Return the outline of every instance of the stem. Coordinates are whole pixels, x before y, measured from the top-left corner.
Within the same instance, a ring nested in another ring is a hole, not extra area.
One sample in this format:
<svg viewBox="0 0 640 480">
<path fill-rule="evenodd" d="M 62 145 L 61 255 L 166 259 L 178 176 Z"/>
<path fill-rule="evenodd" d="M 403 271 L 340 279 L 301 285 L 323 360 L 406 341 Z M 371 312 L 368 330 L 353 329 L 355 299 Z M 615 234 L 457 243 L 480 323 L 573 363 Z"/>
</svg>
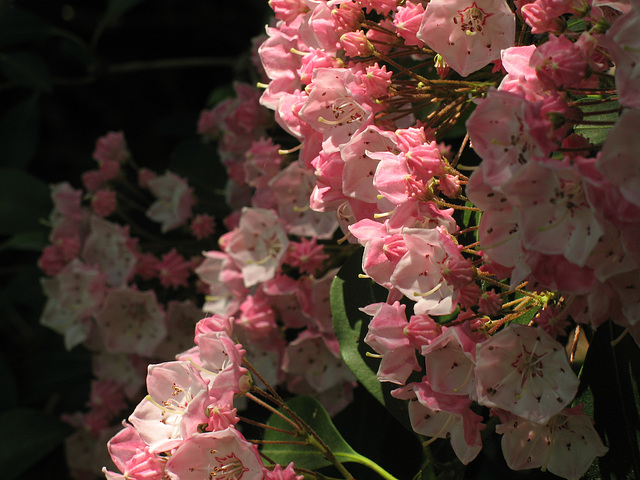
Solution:
<svg viewBox="0 0 640 480">
<path fill-rule="evenodd" d="M 294 436 L 299 435 L 295 432 L 275 427 L 259 422 L 250 419 L 242 416 L 238 416 L 239 419 L 245 423 L 259 427 L 263 429 L 267 429 Z"/>
<path fill-rule="evenodd" d="M 312 429 L 307 426 L 305 428 L 310 435 L 307 439 L 307 444 L 315 448 L 322 453 L 325 458 L 332 463 L 335 468 L 339 471 L 346 480 L 354 480 L 353 476 L 339 460 L 335 456 L 329 448 Z"/>
<path fill-rule="evenodd" d="M 350 457 L 354 462 L 359 463 L 367 467 L 377 473 L 381 477 L 387 480 L 399 480 L 380 466 L 368 458 L 363 456 L 359 456 L 357 457 Z"/>
<path fill-rule="evenodd" d="M 246 393 L 245 396 L 250 399 L 277 415 L 284 420 L 294 427 L 296 430 L 300 432 L 300 427 L 297 425 L 290 419 L 280 412 L 275 408 L 267 403 L 263 401 L 249 393 Z"/>
<path fill-rule="evenodd" d="M 457 210 L 473 211 L 478 212 L 482 211 L 481 209 L 474 207 L 470 207 L 459 205 L 449 203 L 435 197 L 431 199 L 431 200 L 438 205 L 450 208 L 459 209 Z"/>
</svg>

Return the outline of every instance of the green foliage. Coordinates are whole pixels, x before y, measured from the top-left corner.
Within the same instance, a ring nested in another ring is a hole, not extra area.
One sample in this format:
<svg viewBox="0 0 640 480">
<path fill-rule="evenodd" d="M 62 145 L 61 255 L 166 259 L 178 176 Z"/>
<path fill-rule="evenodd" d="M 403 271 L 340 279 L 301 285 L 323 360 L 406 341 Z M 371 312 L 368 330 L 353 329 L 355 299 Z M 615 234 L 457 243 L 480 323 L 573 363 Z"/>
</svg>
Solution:
<svg viewBox="0 0 640 480">
<path fill-rule="evenodd" d="M 368 278 L 360 278 L 362 257 L 362 250 L 358 250 L 345 262 L 333 281 L 331 288 L 331 305 L 335 332 L 340 344 L 341 352 L 344 360 L 359 381 L 395 418 L 412 431 L 408 419 L 406 402 L 395 399 L 390 395 L 390 391 L 398 387 L 387 383 L 380 383 L 376 376 L 380 360 L 366 356 L 366 352 L 371 350 L 363 341 L 367 333 L 371 317 L 359 310 L 367 305 L 386 301 L 387 291 Z"/>
<path fill-rule="evenodd" d="M 619 103 L 615 100 L 593 105 L 582 105 L 579 107 L 583 114 L 584 120 L 592 123 L 577 124 L 574 128 L 575 133 L 580 134 L 586 138 L 592 144 L 598 146 L 604 143 L 610 130 L 614 123 L 618 120 L 620 107 Z M 591 97 L 585 97 L 584 101 L 593 100 L 597 100 L 597 98 Z M 602 123 L 600 124 L 592 124 L 594 123 Z"/>
<path fill-rule="evenodd" d="M 308 426 L 312 428 L 327 445 L 340 462 L 358 461 L 361 456 L 352 449 L 337 430 L 327 412 L 316 399 L 306 396 L 298 396 L 287 402 L 287 406 L 299 416 Z M 285 465 L 292 461 L 298 467 L 313 470 L 331 465 L 330 461 L 325 458 L 319 450 L 311 445 L 283 444 L 266 444 L 262 450 L 263 453 L 276 462 Z M 265 441 L 306 441 L 307 439 L 268 429 L 265 432 Z M 293 427 L 278 415 L 272 414 L 267 423 L 270 426 L 285 430 L 292 431 Z M 286 415 L 284 409 L 278 410 Z"/>
<path fill-rule="evenodd" d="M 0 423 L 5 433 L 0 440 L 0 463 L 3 467 L 3 480 L 14 480 L 38 462 L 53 450 L 71 430 L 69 426 L 57 419 L 38 410 L 27 408 L 14 408 L 0 414 Z"/>
</svg>

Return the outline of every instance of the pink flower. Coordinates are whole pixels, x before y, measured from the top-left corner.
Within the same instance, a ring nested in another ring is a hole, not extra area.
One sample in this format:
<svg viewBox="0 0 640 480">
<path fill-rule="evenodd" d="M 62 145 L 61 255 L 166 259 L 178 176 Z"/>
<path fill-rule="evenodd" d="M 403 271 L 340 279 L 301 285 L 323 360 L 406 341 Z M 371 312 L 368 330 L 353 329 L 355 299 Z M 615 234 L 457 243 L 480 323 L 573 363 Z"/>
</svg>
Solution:
<svg viewBox="0 0 640 480">
<path fill-rule="evenodd" d="M 194 217 L 190 225 L 191 231 L 195 237 L 199 240 L 209 237 L 215 232 L 215 220 L 213 216 L 206 214 L 199 214 Z"/>
<path fill-rule="evenodd" d="M 124 163 L 124 162 L 130 155 L 127 149 L 127 145 L 122 131 L 116 132 L 111 131 L 97 140 L 95 149 L 92 156 L 100 165 L 104 162 L 114 162 L 118 164 Z"/>
<path fill-rule="evenodd" d="M 572 370 L 563 347 L 540 328 L 535 328 L 517 324 L 512 324 L 489 339 L 477 346 L 476 361 L 476 382 L 478 390 L 478 403 L 492 407 L 497 407 L 539 423 L 545 422 L 571 402 L 577 391 L 579 380 Z"/>
<path fill-rule="evenodd" d="M 476 397 L 475 372 L 475 359 L 476 343 L 460 326 L 449 328 L 441 335 L 422 348 L 422 353 L 425 358 L 426 379 L 428 378 L 430 387 L 437 392 L 450 395 L 464 395 L 472 398 Z"/>
<path fill-rule="evenodd" d="M 405 313 L 406 306 L 394 301 L 393 305 L 382 303 L 373 304 L 360 309 L 373 317 L 369 323 L 368 332 L 364 340 L 382 359 L 376 376 L 380 382 L 391 382 L 401 385 L 405 383 L 412 371 L 421 371 L 417 361 L 415 350 L 405 332 L 408 325 Z"/>
<path fill-rule="evenodd" d="M 557 146 L 552 139 L 553 126 L 550 120 L 541 114 L 542 102 L 531 103 L 512 92 L 491 90 L 470 116 L 466 124 L 473 148 L 483 160 L 482 164 L 485 181 L 495 187 L 501 185 L 519 172 L 527 162 L 533 159 L 547 157 Z"/>
<path fill-rule="evenodd" d="M 149 447 L 151 452 L 156 453 L 167 451 L 181 445 L 186 437 L 190 434 L 183 424 L 183 420 L 191 405 L 201 406 L 202 402 L 208 398 L 207 384 L 190 362 L 178 361 L 172 361 L 148 366 L 148 372 L 146 381 L 149 394 L 138 404 L 133 412 L 129 417 L 129 421 L 136 429 L 140 436 Z"/>
<path fill-rule="evenodd" d="M 623 106 L 640 108 L 640 72 L 638 68 L 640 61 L 640 45 L 638 32 L 640 31 L 640 9 L 637 2 L 632 2 L 633 7 L 625 14 L 618 17 L 613 23 L 605 35 L 605 42 L 616 68 L 615 73 L 616 86 L 618 91 L 618 99 Z"/>
<path fill-rule="evenodd" d="M 92 215 L 90 223 L 91 231 L 84 244 L 81 257 L 86 263 L 95 265 L 103 272 L 108 274 L 108 285 L 114 287 L 124 286 L 133 274 L 137 261 L 135 249 L 135 239 L 130 238 L 128 228 Z"/>
<path fill-rule="evenodd" d="M 108 189 L 101 189 L 96 192 L 91 201 L 92 211 L 98 216 L 102 218 L 109 216 L 115 211 L 117 203 L 116 192 Z"/>
<path fill-rule="evenodd" d="M 373 54 L 373 46 L 369 41 L 362 30 L 358 30 L 353 32 L 347 32 L 340 37 L 340 42 L 347 56 L 352 57 L 367 57 Z"/>
<path fill-rule="evenodd" d="M 504 0 L 479 0 L 471 3 L 467 0 L 432 0 L 427 6 L 417 38 L 421 40 L 442 56 L 448 65 L 459 74 L 464 77 L 500 58 L 500 51 L 513 46 L 515 42 L 515 15 Z"/>
<path fill-rule="evenodd" d="M 276 18 L 284 21 L 287 23 L 291 23 L 299 16 L 307 12 L 309 8 L 304 0 L 269 0 L 269 5 L 273 10 Z"/>
<path fill-rule="evenodd" d="M 310 196 L 314 190 L 315 180 L 313 172 L 309 169 L 301 167 L 298 162 L 293 162 L 274 177 L 269 184 L 277 203 L 276 209 L 280 218 L 286 229 L 287 233 L 298 236 L 315 237 L 322 239 L 331 238 L 338 225 L 335 215 L 317 211 L 310 209 Z"/>
<path fill-rule="evenodd" d="M 628 201 L 640 208 L 640 160 L 636 154 L 640 145 L 640 140 L 634 127 L 640 122 L 640 111 L 630 108 L 624 110 L 617 123 L 610 131 L 603 147 L 601 156 L 595 164 L 598 170 L 612 183 L 619 188 L 621 194 Z"/>
<path fill-rule="evenodd" d="M 299 117 L 306 122 L 315 130 L 323 134 L 324 142 L 323 148 L 327 154 L 337 150 L 340 145 L 347 143 L 354 134 L 372 121 L 372 107 L 357 88 L 354 74 L 351 70 L 334 68 L 321 68 L 314 72 L 311 92 L 304 105 L 300 110 Z"/>
<path fill-rule="evenodd" d="M 530 65 L 535 69 L 541 84 L 546 90 L 561 90 L 567 87 L 582 87 L 585 79 L 588 75 L 588 65 L 578 46 L 563 35 L 557 37 L 551 34 L 548 41 L 539 46 L 531 56 Z"/>
<path fill-rule="evenodd" d="M 242 214 L 238 228 L 224 235 L 219 239 L 222 250 L 230 256 L 242 271 L 245 287 L 250 287 L 273 278 L 288 247 L 289 242 L 278 217 L 272 210 L 244 208 Z"/>
<path fill-rule="evenodd" d="M 340 387 L 346 382 L 352 382 L 355 378 L 338 353 L 334 352 L 329 346 L 325 336 L 306 330 L 293 341 L 289 343 L 284 356 L 282 367 L 283 371 L 289 375 L 288 388 L 295 393 L 297 389 L 297 377 L 306 382 L 311 389 L 306 392 L 316 394 L 327 391 L 335 387 Z"/>
<path fill-rule="evenodd" d="M 541 467 L 542 469 L 569 480 L 578 480 L 583 476 L 596 457 L 605 455 L 608 449 L 602 442 L 594 428 L 591 419 L 582 412 L 582 404 L 572 409 L 566 409 L 551 418 L 545 423 L 536 423 L 520 417 L 503 415 L 509 419 L 496 427 L 496 432 L 502 434 L 502 450 L 508 465 L 512 470 L 521 470 Z"/>
<path fill-rule="evenodd" d="M 64 336 L 65 347 L 69 350 L 84 341 L 89 335 L 92 324 L 90 318 L 100 309 L 107 289 L 105 285 L 106 275 L 94 268 L 82 263 L 79 259 L 75 259 L 70 262 L 53 278 L 44 278 L 40 281 L 47 299 L 40 321 L 41 324 Z"/>
<path fill-rule="evenodd" d="M 267 470 L 265 473 L 265 480 L 303 480 L 305 476 L 301 475 L 296 475 L 293 462 L 291 462 L 287 467 L 283 469 L 281 465 L 276 465 L 273 470 Z"/>
<path fill-rule="evenodd" d="M 250 295 L 240 304 L 240 312 L 235 321 L 236 323 L 246 335 L 249 343 L 255 344 L 264 349 L 270 349 L 269 346 L 276 345 L 282 341 L 282 334 L 276 322 L 276 314 L 262 288 L 259 288 L 254 295 Z"/>
<path fill-rule="evenodd" d="M 191 263 L 178 253 L 174 247 L 171 251 L 163 255 L 161 261 L 157 264 L 158 273 L 161 283 L 165 288 L 177 289 L 179 287 L 184 287 L 188 286 L 188 279 L 192 271 Z"/>
<path fill-rule="evenodd" d="M 394 24 L 396 27 L 396 34 L 404 39 L 406 45 L 424 46 L 424 42 L 417 37 L 422 21 L 425 10 L 424 6 L 420 3 L 414 3 L 408 0 L 404 5 L 397 8 L 397 11 L 394 17 Z"/>
<path fill-rule="evenodd" d="M 324 253 L 323 246 L 318 244 L 315 238 L 309 239 L 301 238 L 299 242 L 291 242 L 290 247 L 285 262 L 294 267 L 297 267 L 301 273 L 305 273 L 313 275 L 316 271 L 329 256 Z"/>
<path fill-rule="evenodd" d="M 143 188 L 149 188 L 149 182 L 157 177 L 156 173 L 146 168 L 141 168 L 138 172 L 138 185 Z"/>
<path fill-rule="evenodd" d="M 124 475 L 119 475 L 113 472 L 108 471 L 104 466 L 102 470 L 108 480 L 123 480 L 127 479 L 136 480 L 153 480 L 163 477 L 164 471 L 165 461 L 150 452 L 148 447 L 142 439 L 135 428 L 129 424 L 123 423 L 125 428 L 109 440 L 107 447 L 112 460 L 116 466 Z"/>
<path fill-rule="evenodd" d="M 435 392 L 430 386 L 426 377 L 419 383 L 413 383 L 390 392 L 395 398 L 410 400 L 408 405 L 411 424 L 414 432 L 434 438 L 448 438 L 455 453 L 463 464 L 468 464 L 476 457 L 482 448 L 482 443 L 480 432 L 484 427 L 481 417 L 470 410 L 471 400 L 465 396 L 447 395 Z"/>
<path fill-rule="evenodd" d="M 188 185 L 186 180 L 171 172 L 168 172 L 163 175 L 152 179 L 147 182 L 148 187 L 156 198 L 156 200 L 149 208 L 146 213 L 147 217 L 153 221 L 161 223 L 161 231 L 164 233 L 184 225 L 190 217 L 195 201 L 192 190 Z"/>
<path fill-rule="evenodd" d="M 237 429 L 230 427 L 224 430 L 213 432 L 195 433 L 177 448 L 166 464 L 166 473 L 171 480 L 198 480 L 211 477 L 250 480 L 262 480 L 265 473 L 263 464 L 256 447 L 247 441 Z"/>
<path fill-rule="evenodd" d="M 129 288 L 113 289 L 108 292 L 102 309 L 95 316 L 97 326 L 106 350 L 111 353 L 133 353 L 150 356 L 157 345 L 165 336 L 167 332 L 164 312 L 159 304 L 153 291 L 140 292 Z"/>
</svg>

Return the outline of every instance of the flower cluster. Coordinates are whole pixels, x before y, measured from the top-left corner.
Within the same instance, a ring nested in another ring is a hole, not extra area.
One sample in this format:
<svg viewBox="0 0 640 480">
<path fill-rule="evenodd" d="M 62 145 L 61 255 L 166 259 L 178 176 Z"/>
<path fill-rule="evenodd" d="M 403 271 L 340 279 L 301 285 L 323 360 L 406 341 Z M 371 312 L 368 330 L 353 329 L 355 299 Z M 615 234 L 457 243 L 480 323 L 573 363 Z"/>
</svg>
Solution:
<svg viewBox="0 0 640 480">
<path fill-rule="evenodd" d="M 464 464 L 474 459 L 482 447 L 480 432 L 486 420 L 471 411 L 473 405 L 486 406 L 499 421 L 504 455 L 511 469 L 542 467 L 566 478 L 580 478 L 594 459 L 607 451 L 586 416 L 573 404 L 579 382 L 559 341 L 571 326 L 597 328 L 610 317 L 640 343 L 638 315 L 638 250 L 634 241 L 640 218 L 637 192 L 638 158 L 631 153 L 636 141 L 630 132 L 638 117 L 636 64 L 637 2 L 522 2 L 450 0 L 392 2 L 380 0 L 270 1 L 278 22 L 269 28 L 259 51 L 268 81 L 259 102 L 274 111 L 276 122 L 297 140 L 298 164 L 316 175 L 309 208 L 323 212 L 335 211 L 347 241 L 364 245 L 362 268 L 366 276 L 389 290 L 386 302 L 362 307 L 372 318 L 366 340 L 381 359 L 378 380 L 403 385 L 393 395 L 408 400 L 413 430 L 429 437 L 450 438 L 454 450 Z M 441 140 L 472 109 L 466 124 L 467 135 L 455 151 Z M 463 161 L 476 162 L 471 177 L 464 176 Z M 413 371 L 423 372 L 423 380 L 405 385 Z M 580 460 L 564 461 L 570 445 Z M 523 454 L 523 438 L 538 442 Z M 528 327 L 511 321 L 535 317 Z M 404 312 L 408 305 L 414 314 L 408 320 Z M 506 301 L 515 290 L 521 299 Z"/>
<path fill-rule="evenodd" d="M 213 316 L 198 322 L 195 331 L 195 346 L 177 355 L 178 360 L 149 365 L 146 380 L 148 394 L 136 407 L 121 430 L 108 443 L 108 449 L 113 462 L 122 473 L 102 469 L 108 480 L 120 480 L 136 478 L 162 478 L 194 480 L 204 478 L 274 480 L 301 480 L 302 476 L 295 475 L 292 463 L 285 469 L 278 465 L 271 469 L 266 468 L 255 446 L 246 439 L 235 426 L 239 420 L 233 401 L 234 395 L 248 393 L 250 382 L 246 369 L 241 365 L 245 351 L 231 339 L 233 324 L 228 318 Z"/>
<path fill-rule="evenodd" d="M 40 281 L 47 299 L 40 322 L 62 335 L 67 350 L 83 344 L 90 352 L 94 377 L 87 411 L 67 415 L 65 419 L 77 428 L 76 433 L 67 440 L 67 453 L 70 466 L 78 477 L 85 477 L 104 463 L 104 443 L 117 426 L 122 415 L 139 396 L 144 385 L 145 366 L 152 362 L 168 359 L 191 346 L 193 326 L 203 316 L 196 292 L 198 287 L 194 270 L 202 261 L 199 248 L 184 246 L 196 239 L 205 239 L 215 234 L 214 218 L 204 212 L 199 213 L 194 193 L 187 180 L 169 171 L 162 175 L 136 167 L 122 132 L 111 132 L 97 140 L 93 157 L 99 167 L 82 174 L 83 189 L 74 188 L 68 181 L 51 186 L 54 207 L 49 219 L 51 227 L 50 243 L 42 253 L 38 264 L 47 276 Z M 188 243 L 162 240 L 158 233 L 178 232 Z"/>
<path fill-rule="evenodd" d="M 368 324 L 368 332 L 357 339 L 360 355 L 380 359 L 374 379 L 391 386 L 395 402 L 407 402 L 408 422 L 427 448 L 433 443 L 449 446 L 463 466 L 480 456 L 488 435 L 499 434 L 505 463 L 513 470 L 541 469 L 571 480 L 582 478 L 594 460 L 608 451 L 578 397 L 581 383 L 574 357 L 582 331 L 594 335 L 609 318 L 640 346 L 640 257 L 636 239 L 640 226 L 640 167 L 633 128 L 640 120 L 638 71 L 639 1 L 387 0 L 269 0 L 275 16 L 257 50 L 262 78 L 257 87 L 235 83 L 235 95 L 202 112 L 197 129 L 204 142 L 215 142 L 227 175 L 225 231 L 216 234 L 218 249 L 206 243 L 215 233 L 213 217 L 201 212 L 187 181 L 170 172 L 160 176 L 134 165 L 119 133 L 100 139 L 95 155 L 99 168 L 83 176 L 86 194 L 64 183 L 53 188 L 52 243 L 41 256 L 41 268 L 53 278 L 42 281 L 49 298 L 42 322 L 63 334 L 68 348 L 83 342 L 100 354 L 153 357 L 175 329 L 153 290 L 170 292 L 199 282 L 207 315 L 174 361 L 149 366 L 146 397 L 134 410 L 124 428 L 109 443 L 110 454 L 122 475 L 105 470 L 107 478 L 295 478 L 300 469 L 263 464 L 259 452 L 239 431 L 233 397 L 252 395 L 244 361 L 266 383 L 295 394 L 314 395 L 334 414 L 349 405 L 356 382 L 344 350 L 346 341 L 333 326 L 346 314 L 331 296 L 331 283 L 346 259 L 361 254 L 361 277 L 382 287 L 383 297 L 359 306 L 362 316 L 348 320 Z M 120 213 L 123 187 L 146 199 L 145 219 L 160 225 L 158 239 L 189 226 L 205 257 L 190 261 L 174 248 L 157 258 L 128 228 L 107 220 Z M 123 409 L 115 384 L 102 382 L 90 406 L 109 404 L 110 419 Z M 135 166 L 138 185 L 127 184 L 121 165 Z M 309 434 L 297 447 L 321 444 Z M 323 459 L 335 458 L 322 446 Z"/>
</svg>

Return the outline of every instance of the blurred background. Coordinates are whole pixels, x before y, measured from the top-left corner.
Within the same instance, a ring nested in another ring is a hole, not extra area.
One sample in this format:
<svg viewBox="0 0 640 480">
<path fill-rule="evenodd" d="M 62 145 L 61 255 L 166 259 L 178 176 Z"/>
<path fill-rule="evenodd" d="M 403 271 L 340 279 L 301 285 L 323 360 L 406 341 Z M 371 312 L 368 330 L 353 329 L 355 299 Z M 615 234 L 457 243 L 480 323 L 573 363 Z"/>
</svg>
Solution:
<svg viewBox="0 0 640 480">
<path fill-rule="evenodd" d="M 180 166 L 197 165 L 189 159 L 215 156 L 214 148 L 203 145 L 196 135 L 196 123 L 201 110 L 229 94 L 233 79 L 256 83 L 249 73 L 252 38 L 262 34 L 269 18 L 266 0 L 246 0 L 239 2 L 212 0 L 136 0 L 84 1 L 0 0 L 0 339 L 0 376 L 3 386 L 0 407 L 0 471 L 4 480 L 69 479 L 62 444 L 71 429 L 59 419 L 62 414 L 82 410 L 88 399 L 91 370 L 89 353 L 80 345 L 67 353 L 61 336 L 38 324 L 44 303 L 37 260 L 48 239 L 46 220 L 52 207 L 49 184 L 68 180 L 75 189 L 80 187 L 80 173 L 96 166 L 91 157 L 97 138 L 109 131 L 123 131 L 137 163 L 161 173 L 166 167 L 179 172 Z M 209 161 L 210 168 L 215 170 L 215 161 Z"/>
</svg>

